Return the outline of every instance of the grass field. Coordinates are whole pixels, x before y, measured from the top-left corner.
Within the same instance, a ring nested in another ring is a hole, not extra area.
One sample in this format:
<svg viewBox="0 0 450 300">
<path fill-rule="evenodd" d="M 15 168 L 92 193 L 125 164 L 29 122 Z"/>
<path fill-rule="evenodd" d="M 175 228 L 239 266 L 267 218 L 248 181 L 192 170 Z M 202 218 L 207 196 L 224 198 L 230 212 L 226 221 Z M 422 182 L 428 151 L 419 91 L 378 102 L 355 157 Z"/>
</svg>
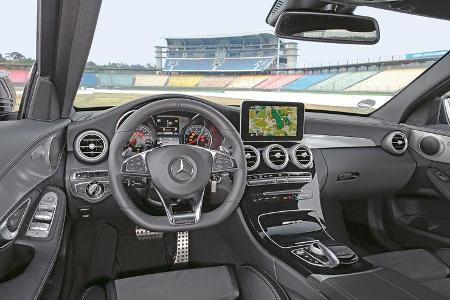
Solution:
<svg viewBox="0 0 450 300">
<path fill-rule="evenodd" d="M 100 107 L 105 107 L 120 105 L 137 99 L 146 95 L 126 94 L 102 93 L 96 93 L 94 94 L 85 94 L 77 95 L 77 97 L 74 105 L 79 108 Z M 336 111 L 348 113 L 368 114 L 374 111 L 374 109 L 367 109 L 339 106 L 335 106 L 311 104 L 306 103 L 305 106 L 306 110 L 313 110 Z M 203 99 L 219 104 L 239 106 L 243 100 L 231 98 L 215 96 L 202 96 Z"/>
<path fill-rule="evenodd" d="M 164 91 L 147 91 L 149 92 L 141 91 L 137 92 L 133 91 L 132 92 L 126 91 L 114 91 L 112 92 L 102 92 L 80 93 L 77 96 L 74 105 L 78 108 L 103 107 L 110 107 L 122 104 L 147 96 L 164 93 Z M 197 92 L 195 95 L 206 100 L 219 104 L 239 106 L 243 100 L 261 100 L 259 99 L 255 99 L 250 95 L 243 93 L 241 98 L 236 98 L 236 96 L 230 97 L 226 97 L 217 93 L 205 93 Z M 347 113 L 368 114 L 374 111 L 374 109 L 364 109 L 355 107 L 336 105 L 324 105 L 313 103 L 305 103 L 305 108 L 308 110 L 315 110 L 334 111 Z M 16 110 L 19 109 L 21 94 L 18 92 L 16 104 Z M 278 99 L 275 93 L 273 99 Z M 183 93 L 183 91 L 179 91 L 178 93 Z M 265 93 L 270 95 L 270 93 Z"/>
</svg>

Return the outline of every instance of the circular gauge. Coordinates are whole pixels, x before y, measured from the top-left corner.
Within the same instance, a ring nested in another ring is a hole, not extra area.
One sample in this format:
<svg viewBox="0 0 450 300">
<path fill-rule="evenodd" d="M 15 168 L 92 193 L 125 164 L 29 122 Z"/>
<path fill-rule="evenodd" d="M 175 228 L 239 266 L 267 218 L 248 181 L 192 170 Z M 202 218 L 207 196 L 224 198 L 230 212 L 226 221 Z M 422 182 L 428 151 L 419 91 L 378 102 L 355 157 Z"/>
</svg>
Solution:
<svg viewBox="0 0 450 300">
<path fill-rule="evenodd" d="M 205 148 L 210 148 L 212 143 L 212 136 L 210 131 L 205 127 L 201 125 L 191 125 L 185 130 L 184 137 L 184 144 L 193 145 L 199 146 Z"/>
<path fill-rule="evenodd" d="M 153 146 L 155 140 L 155 136 L 152 130 L 148 127 L 144 125 L 139 125 L 133 133 L 129 141 L 129 147 L 131 147 L 134 151 L 139 152 L 145 151 Z"/>
</svg>

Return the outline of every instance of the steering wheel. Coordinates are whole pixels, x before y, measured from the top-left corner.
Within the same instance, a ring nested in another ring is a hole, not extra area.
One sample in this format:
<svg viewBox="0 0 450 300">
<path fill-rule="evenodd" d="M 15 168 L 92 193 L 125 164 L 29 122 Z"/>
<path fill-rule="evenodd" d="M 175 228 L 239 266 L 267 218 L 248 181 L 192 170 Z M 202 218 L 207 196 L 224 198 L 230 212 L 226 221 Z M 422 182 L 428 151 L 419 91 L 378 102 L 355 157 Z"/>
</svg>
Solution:
<svg viewBox="0 0 450 300">
<path fill-rule="evenodd" d="M 152 231 L 165 232 L 181 231 L 205 228 L 219 223 L 226 219 L 237 207 L 243 195 L 246 184 L 246 166 L 244 146 L 239 134 L 231 122 L 223 115 L 215 109 L 208 105 L 199 101 L 181 98 L 172 98 L 153 102 L 144 106 L 127 118 L 117 131 L 111 142 L 108 161 L 110 181 L 112 193 L 120 208 L 135 224 Z M 153 148 L 125 159 L 122 156 L 123 146 L 137 127 L 151 116 L 169 111 L 179 111 L 196 113 L 214 122 L 216 126 L 231 147 L 231 151 L 221 148 L 217 151 L 190 145 L 170 145 Z M 128 195 L 124 186 L 124 180 L 132 178 L 145 179 L 155 190 L 163 205 L 167 216 L 151 216 L 136 206 Z M 224 201 L 220 206 L 213 210 L 202 214 L 203 195 L 212 175 L 232 174 L 232 184 L 229 193 Z M 190 209 L 176 209 L 181 202 Z"/>
</svg>

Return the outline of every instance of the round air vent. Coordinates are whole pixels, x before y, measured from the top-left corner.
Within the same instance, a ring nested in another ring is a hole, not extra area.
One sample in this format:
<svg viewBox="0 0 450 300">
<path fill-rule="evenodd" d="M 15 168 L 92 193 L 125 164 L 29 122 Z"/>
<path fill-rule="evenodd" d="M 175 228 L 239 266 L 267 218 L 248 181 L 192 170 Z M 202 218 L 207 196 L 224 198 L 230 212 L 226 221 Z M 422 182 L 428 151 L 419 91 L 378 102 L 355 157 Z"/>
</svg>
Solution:
<svg viewBox="0 0 450 300">
<path fill-rule="evenodd" d="M 282 146 L 277 144 L 273 144 L 268 146 L 263 150 L 263 157 L 266 164 L 271 168 L 276 170 L 280 170 L 286 167 L 289 161 L 289 158 L 287 150 Z"/>
<path fill-rule="evenodd" d="M 382 145 L 384 149 L 393 154 L 402 154 L 407 150 L 408 144 L 408 140 L 406 136 L 406 135 L 399 131 L 394 131 L 387 135 L 383 140 Z"/>
<path fill-rule="evenodd" d="M 310 168 L 313 162 L 313 156 L 311 151 L 308 147 L 299 144 L 294 146 L 289 149 L 289 154 L 292 162 L 300 168 L 305 169 Z"/>
<path fill-rule="evenodd" d="M 91 163 L 101 161 L 107 155 L 108 149 L 108 141 L 106 136 L 102 133 L 98 131 L 90 130 L 81 133 L 76 139 L 74 147 L 76 156 L 81 160 L 87 162 Z"/>
<path fill-rule="evenodd" d="M 256 170 L 260 163 L 260 152 L 254 147 L 249 145 L 245 145 L 244 147 L 245 151 L 245 155 L 247 164 L 247 170 L 250 171 Z"/>
</svg>

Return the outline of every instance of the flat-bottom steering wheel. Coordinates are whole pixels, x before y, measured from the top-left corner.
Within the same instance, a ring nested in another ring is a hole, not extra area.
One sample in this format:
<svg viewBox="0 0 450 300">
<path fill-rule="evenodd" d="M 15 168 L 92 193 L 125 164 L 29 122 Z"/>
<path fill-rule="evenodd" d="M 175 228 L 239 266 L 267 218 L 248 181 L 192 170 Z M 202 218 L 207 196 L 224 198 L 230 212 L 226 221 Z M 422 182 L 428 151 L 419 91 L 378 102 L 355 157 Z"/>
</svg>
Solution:
<svg viewBox="0 0 450 300">
<path fill-rule="evenodd" d="M 142 107 L 125 120 L 115 134 L 111 142 L 108 161 L 110 181 L 113 196 L 122 211 L 138 225 L 152 231 L 169 232 L 199 229 L 215 225 L 226 219 L 237 207 L 243 195 L 246 184 L 246 165 L 244 147 L 239 134 L 231 122 L 217 110 L 199 101 L 181 98 L 172 98 L 154 102 Z M 223 149 L 212 150 L 190 145 L 170 145 L 153 148 L 125 159 L 121 156 L 123 148 L 136 128 L 151 116 L 169 112 L 180 111 L 189 112 L 201 115 L 213 122 L 231 147 L 231 152 Z M 136 206 L 127 193 L 123 183 L 125 178 L 136 178 L 145 179 L 156 191 L 164 207 L 167 216 L 151 216 Z M 202 208 L 204 192 L 212 175 L 232 174 L 232 184 L 229 193 L 224 201 L 220 206 L 213 210 L 202 214 Z M 181 202 L 188 204 L 189 209 L 184 209 L 180 212 L 176 207 Z"/>
</svg>

